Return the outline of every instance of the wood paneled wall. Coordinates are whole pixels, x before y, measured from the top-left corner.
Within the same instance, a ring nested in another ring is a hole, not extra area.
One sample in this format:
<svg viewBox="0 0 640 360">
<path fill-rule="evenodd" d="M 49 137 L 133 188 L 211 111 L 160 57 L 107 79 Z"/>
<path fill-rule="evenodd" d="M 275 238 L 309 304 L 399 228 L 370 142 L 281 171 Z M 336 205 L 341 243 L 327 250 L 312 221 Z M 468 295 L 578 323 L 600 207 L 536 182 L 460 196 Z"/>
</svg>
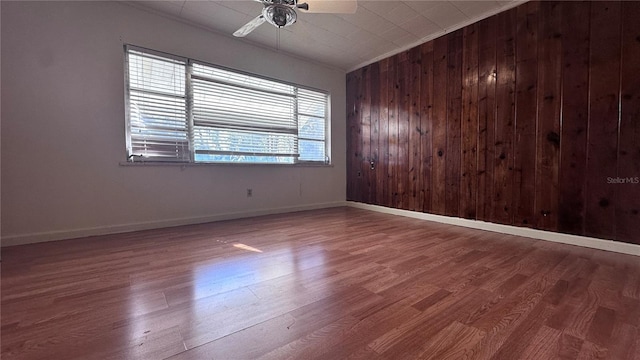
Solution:
<svg viewBox="0 0 640 360">
<path fill-rule="evenodd" d="M 347 199 L 390 207 L 622 241 L 640 244 L 640 99 L 640 2 L 546 2 L 529 2 L 391 57 L 347 74 L 348 168 Z"/>
</svg>

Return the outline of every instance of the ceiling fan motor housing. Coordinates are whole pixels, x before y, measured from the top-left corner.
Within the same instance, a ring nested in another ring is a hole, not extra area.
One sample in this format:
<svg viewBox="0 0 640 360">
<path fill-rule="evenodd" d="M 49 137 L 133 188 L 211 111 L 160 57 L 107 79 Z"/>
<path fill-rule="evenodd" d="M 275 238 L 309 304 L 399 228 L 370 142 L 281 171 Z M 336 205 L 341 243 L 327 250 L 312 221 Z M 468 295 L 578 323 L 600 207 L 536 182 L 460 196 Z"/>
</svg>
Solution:
<svg viewBox="0 0 640 360">
<path fill-rule="evenodd" d="M 266 6 L 272 5 L 275 4 L 285 5 L 293 7 L 294 6 L 298 3 L 297 2 L 296 0 L 258 0 L 261 2 Z"/>
<path fill-rule="evenodd" d="M 284 27 L 292 25 L 297 20 L 297 15 L 294 9 L 286 5 L 277 4 L 273 4 L 268 6 L 263 9 L 263 14 L 266 20 L 273 25 L 280 27 Z"/>
<path fill-rule="evenodd" d="M 289 6 L 295 5 L 295 1 L 291 0 L 273 0 L 270 5 L 266 5 L 263 10 L 263 15 L 267 22 L 280 28 L 283 27 L 289 26 L 296 22 L 297 15 L 294 9 Z M 292 3 L 291 5 L 288 3 Z"/>
</svg>

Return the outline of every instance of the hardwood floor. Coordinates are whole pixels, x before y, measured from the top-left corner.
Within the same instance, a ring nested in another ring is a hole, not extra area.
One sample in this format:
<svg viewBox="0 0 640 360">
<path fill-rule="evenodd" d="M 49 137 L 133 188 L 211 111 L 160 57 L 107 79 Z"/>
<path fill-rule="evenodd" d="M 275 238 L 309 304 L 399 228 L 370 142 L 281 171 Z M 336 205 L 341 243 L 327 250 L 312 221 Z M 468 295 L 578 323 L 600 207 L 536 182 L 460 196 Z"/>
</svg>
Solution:
<svg viewBox="0 0 640 360">
<path fill-rule="evenodd" d="M 387 215 L 351 208 L 339 208 L 6 248 L 2 249 L 1 339 L 3 359 L 286 359 L 421 359 L 640 359 L 640 258 L 630 256 Z"/>
</svg>

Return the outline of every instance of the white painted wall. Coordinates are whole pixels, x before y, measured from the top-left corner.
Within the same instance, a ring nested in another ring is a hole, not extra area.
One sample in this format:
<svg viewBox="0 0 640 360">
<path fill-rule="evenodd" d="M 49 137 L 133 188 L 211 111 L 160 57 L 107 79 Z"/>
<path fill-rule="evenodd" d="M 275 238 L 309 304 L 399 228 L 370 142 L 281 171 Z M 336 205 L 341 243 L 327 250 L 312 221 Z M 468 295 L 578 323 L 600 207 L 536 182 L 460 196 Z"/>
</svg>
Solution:
<svg viewBox="0 0 640 360">
<path fill-rule="evenodd" d="M 1 207 L 3 245 L 39 241 L 264 213 L 326 206 L 344 201 L 346 179 L 345 76 L 344 72 L 294 58 L 115 2 L 3 2 L 1 6 L 1 97 Z M 331 93 L 332 167 L 232 166 L 119 166 L 125 159 L 123 48 L 124 43 L 132 44 L 201 60 L 325 90 Z M 245 190 L 253 187 L 253 198 L 247 198 Z"/>
</svg>

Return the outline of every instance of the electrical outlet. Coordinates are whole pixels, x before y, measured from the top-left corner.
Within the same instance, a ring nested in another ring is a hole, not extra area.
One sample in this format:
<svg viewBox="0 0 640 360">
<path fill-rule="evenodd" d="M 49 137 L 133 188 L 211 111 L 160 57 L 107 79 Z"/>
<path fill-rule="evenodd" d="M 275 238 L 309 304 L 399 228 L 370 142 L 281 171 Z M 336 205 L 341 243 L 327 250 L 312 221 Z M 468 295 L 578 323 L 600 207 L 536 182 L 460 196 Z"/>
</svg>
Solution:
<svg viewBox="0 0 640 360">
<path fill-rule="evenodd" d="M 248 188 L 250 189 L 247 189 L 247 197 L 252 197 L 252 189 Z"/>
</svg>

